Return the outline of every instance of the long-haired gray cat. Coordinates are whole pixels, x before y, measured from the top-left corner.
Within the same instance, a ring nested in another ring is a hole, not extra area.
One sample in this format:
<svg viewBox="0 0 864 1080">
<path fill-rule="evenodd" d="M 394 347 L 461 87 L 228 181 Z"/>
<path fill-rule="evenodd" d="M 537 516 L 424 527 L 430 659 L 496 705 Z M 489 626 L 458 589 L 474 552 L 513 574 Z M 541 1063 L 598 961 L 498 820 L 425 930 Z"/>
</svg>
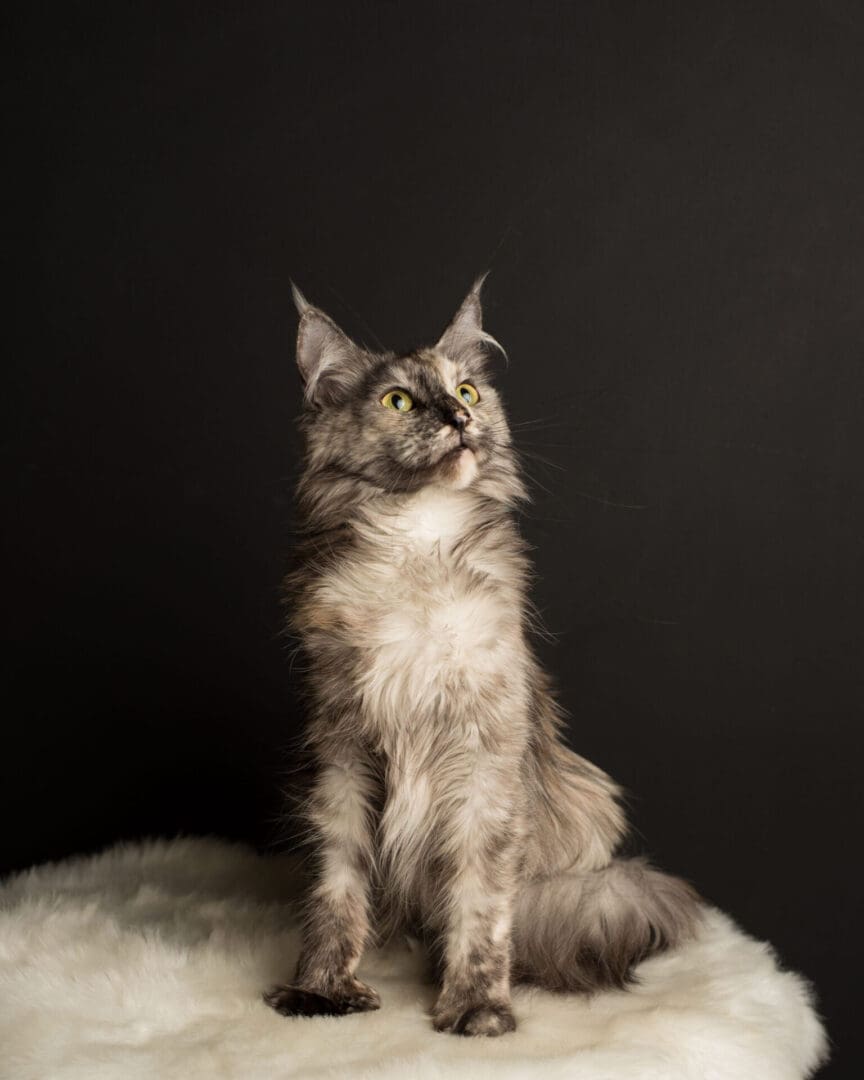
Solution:
<svg viewBox="0 0 864 1080">
<path fill-rule="evenodd" d="M 432 1020 L 439 1031 L 495 1036 L 515 1029 L 509 989 L 516 979 L 554 989 L 587 991 L 625 985 L 636 961 L 687 938 L 699 918 L 700 902 L 689 886 L 636 860 L 613 857 L 626 828 L 613 781 L 559 740 L 561 715 L 530 644 L 527 590 L 531 567 L 513 513 L 525 494 L 503 407 L 490 375 L 501 348 L 482 327 L 479 281 L 435 346 L 403 355 L 373 353 L 354 344 L 329 317 L 294 292 L 300 316 L 297 359 L 305 386 L 307 457 L 298 495 L 306 523 L 297 566 L 287 579 L 291 627 L 302 643 L 310 702 L 308 739 L 317 773 L 306 811 L 317 847 L 315 879 L 308 898 L 302 951 L 293 983 L 272 989 L 267 1000 L 282 1014 L 338 1014 L 379 1008 L 379 995 L 354 975 L 364 948 L 374 936 L 404 926 L 427 940 L 441 980 Z"/>
</svg>

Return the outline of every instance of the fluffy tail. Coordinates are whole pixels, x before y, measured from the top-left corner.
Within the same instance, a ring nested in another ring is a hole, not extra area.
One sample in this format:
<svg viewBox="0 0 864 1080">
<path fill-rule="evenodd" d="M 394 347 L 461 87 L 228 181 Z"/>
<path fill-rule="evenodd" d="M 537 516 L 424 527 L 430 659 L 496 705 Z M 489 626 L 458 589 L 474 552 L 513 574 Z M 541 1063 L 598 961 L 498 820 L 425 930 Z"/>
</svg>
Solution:
<svg viewBox="0 0 864 1080">
<path fill-rule="evenodd" d="M 552 989 L 588 992 L 625 986 L 631 979 L 632 968 L 649 954 L 677 945 L 694 934 L 704 908 L 698 894 L 684 881 L 653 869 L 644 859 L 615 859 L 605 868 L 594 871 L 570 871 L 526 884 L 517 901 L 514 920 L 514 977 Z"/>
</svg>

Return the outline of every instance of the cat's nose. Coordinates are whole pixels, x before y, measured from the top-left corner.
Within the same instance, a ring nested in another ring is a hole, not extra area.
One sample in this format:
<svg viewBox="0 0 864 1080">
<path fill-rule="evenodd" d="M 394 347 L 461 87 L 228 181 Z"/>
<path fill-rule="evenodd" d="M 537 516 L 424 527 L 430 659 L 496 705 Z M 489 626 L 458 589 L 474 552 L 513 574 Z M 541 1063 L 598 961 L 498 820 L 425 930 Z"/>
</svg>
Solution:
<svg viewBox="0 0 864 1080">
<path fill-rule="evenodd" d="M 467 413 L 461 410 L 455 410 L 451 415 L 449 419 L 450 424 L 460 431 L 467 425 L 471 418 Z"/>
</svg>

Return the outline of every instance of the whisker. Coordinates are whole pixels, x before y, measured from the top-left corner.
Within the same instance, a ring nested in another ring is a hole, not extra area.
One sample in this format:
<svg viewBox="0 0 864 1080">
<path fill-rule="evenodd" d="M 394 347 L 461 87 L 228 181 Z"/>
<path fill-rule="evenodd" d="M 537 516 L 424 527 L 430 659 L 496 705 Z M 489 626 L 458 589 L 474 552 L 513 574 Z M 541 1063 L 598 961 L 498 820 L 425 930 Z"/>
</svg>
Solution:
<svg viewBox="0 0 864 1080">
<path fill-rule="evenodd" d="M 646 510 L 650 508 L 647 504 L 632 504 L 620 502 L 571 488 L 568 488 L 568 492 L 587 500 L 591 501 L 614 508 L 629 510 Z"/>
</svg>

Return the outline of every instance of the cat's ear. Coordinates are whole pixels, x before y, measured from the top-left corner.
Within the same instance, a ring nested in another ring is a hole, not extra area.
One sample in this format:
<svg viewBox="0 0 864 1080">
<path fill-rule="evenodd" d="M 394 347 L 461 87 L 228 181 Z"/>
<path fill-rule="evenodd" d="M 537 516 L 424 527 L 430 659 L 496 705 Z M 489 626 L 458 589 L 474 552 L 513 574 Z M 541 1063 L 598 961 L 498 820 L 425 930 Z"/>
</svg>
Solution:
<svg viewBox="0 0 864 1080">
<path fill-rule="evenodd" d="M 482 359 L 492 354 L 506 356 L 503 347 L 488 333 L 483 329 L 482 320 L 481 289 L 488 274 L 483 274 L 477 279 L 455 315 L 436 345 L 436 349 L 456 360 L 473 354 Z"/>
<path fill-rule="evenodd" d="M 318 405 L 332 403 L 347 391 L 368 366 L 369 356 L 345 334 L 328 315 L 309 303 L 297 287 L 292 284 L 292 296 L 300 318 L 296 350 L 296 359 L 304 384 L 307 401 Z"/>
</svg>

